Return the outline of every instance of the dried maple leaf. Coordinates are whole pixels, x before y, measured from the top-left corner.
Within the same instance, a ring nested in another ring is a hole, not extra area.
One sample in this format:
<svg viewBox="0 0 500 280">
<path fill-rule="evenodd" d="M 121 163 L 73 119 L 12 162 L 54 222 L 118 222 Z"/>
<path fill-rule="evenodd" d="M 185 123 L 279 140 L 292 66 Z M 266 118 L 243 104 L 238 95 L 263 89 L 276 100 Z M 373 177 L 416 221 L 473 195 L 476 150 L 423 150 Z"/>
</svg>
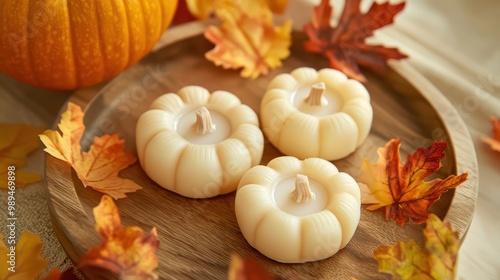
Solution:
<svg viewBox="0 0 500 280">
<path fill-rule="evenodd" d="M 37 149 L 39 145 L 37 135 L 44 130 L 43 128 L 29 125 L 5 123 L 0 123 L 0 151 L 0 188 L 8 188 L 9 166 L 14 166 L 15 176 L 10 176 L 15 178 L 15 187 L 21 187 L 38 181 L 42 178 L 37 174 L 29 173 L 16 169 L 26 165 L 26 158 L 29 154 Z"/>
<path fill-rule="evenodd" d="M 482 141 L 490 145 L 491 149 L 495 150 L 500 152 L 500 119 L 498 119 L 494 117 L 491 118 L 492 130 L 492 137 L 481 137 Z"/>
<path fill-rule="evenodd" d="M 397 48 L 389 48 L 379 45 L 369 45 L 364 42 L 366 38 L 373 35 L 374 30 L 392 23 L 394 16 L 404 8 L 405 2 L 393 5 L 387 3 L 379 4 L 374 2 L 366 14 L 362 14 L 359 7 L 361 0 L 346 0 L 344 9 L 338 24 L 334 29 L 330 24 L 332 9 L 329 0 L 322 0 L 320 4 L 313 9 L 312 21 L 304 26 L 304 30 L 310 40 L 305 42 L 305 49 L 310 52 L 323 54 L 329 61 L 330 67 L 342 71 L 349 77 L 364 82 L 367 80 L 361 72 L 357 64 L 366 66 L 378 71 L 385 71 L 387 68 L 387 59 L 400 59 L 408 57 L 400 53 Z"/>
<path fill-rule="evenodd" d="M 24 231 L 16 245 L 14 243 L 14 239 L 8 238 L 7 246 L 1 241 L 2 237 L 0 235 L 0 262 L 2 263 L 2 267 L 0 270 L 0 279 L 5 280 L 16 280 L 35 279 L 44 271 L 48 264 L 48 260 L 41 258 L 42 245 L 39 236 L 36 235 L 30 232 Z"/>
<path fill-rule="evenodd" d="M 120 178 L 118 174 L 120 170 L 134 163 L 136 159 L 132 154 L 124 152 L 124 141 L 120 140 L 117 133 L 112 135 L 104 135 L 101 137 L 95 137 L 94 142 L 91 146 L 89 151 L 84 153 L 81 159 L 75 163 L 74 167 L 79 177 L 85 186 L 90 186 L 96 190 L 110 195 L 114 198 L 123 198 L 125 193 L 132 192 L 142 188 L 131 180 Z"/>
<path fill-rule="evenodd" d="M 125 193 L 132 192 L 142 188 L 131 180 L 121 178 L 117 175 L 121 170 L 134 163 L 137 159 L 133 155 L 124 151 L 124 141 L 119 139 L 118 134 L 110 135 L 105 134 L 101 137 L 96 137 L 88 152 L 81 153 L 81 149 L 80 142 L 84 132 L 85 128 L 83 121 L 84 114 L 79 106 L 72 103 L 68 103 L 68 108 L 66 112 L 62 114 L 61 120 L 58 126 L 63 135 L 54 130 L 47 130 L 39 137 L 46 147 L 45 151 L 51 155 L 70 164 L 76 172 L 85 187 L 89 186 L 96 190 L 110 195 L 116 199 L 126 197 Z"/>
<path fill-rule="evenodd" d="M 399 241 L 393 246 L 381 246 L 375 250 L 374 255 L 379 264 L 378 272 L 385 272 L 401 279 L 455 279 L 459 239 L 457 233 L 453 231 L 450 224 L 442 221 L 432 213 L 423 232 L 425 240 L 425 248 L 420 248 L 412 238 L 407 244 Z"/>
<path fill-rule="evenodd" d="M 93 209 L 96 222 L 95 228 L 102 238 L 103 242 L 101 246 L 89 250 L 78 263 L 78 268 L 89 267 L 97 267 L 105 269 L 118 274 L 121 279 L 157 279 L 158 275 L 153 271 L 158 265 L 157 257 L 155 253 L 159 243 L 156 230 L 154 227 L 149 234 L 145 236 L 143 230 L 138 227 L 122 227 L 118 210 L 111 197 L 104 195 L 101 200 L 98 206 Z"/>
<path fill-rule="evenodd" d="M 362 204 L 369 204 L 367 209 L 372 211 L 385 206 L 385 219 L 393 218 L 399 226 L 403 225 L 411 219 L 416 223 L 422 223 L 426 221 L 429 215 L 428 208 L 437 200 L 443 192 L 456 187 L 467 179 L 468 174 L 464 173 L 458 176 L 452 175 L 443 180 L 438 178 L 428 181 L 423 180 L 441 167 L 440 161 L 444 156 L 444 152 L 448 143 L 436 141 L 426 148 L 419 148 L 415 153 L 407 155 L 406 164 L 402 165 L 399 151 L 400 145 L 400 139 L 392 139 L 382 148 L 378 149 L 379 157 L 377 162 L 373 163 L 363 160 L 359 184 L 361 191 Z"/>
<path fill-rule="evenodd" d="M 57 131 L 53 130 L 47 130 L 39 137 L 46 147 L 44 151 L 59 159 L 70 163 L 72 166 L 81 159 L 81 147 L 80 142 L 84 132 L 85 128 L 83 121 L 84 114 L 80 107 L 70 102 L 66 111 L 62 114 L 60 122 L 58 125 L 59 130 L 61 131 L 62 135 Z"/>
<path fill-rule="evenodd" d="M 244 259 L 234 254 L 231 258 L 231 263 L 230 263 L 228 279 L 231 280 L 278 280 L 282 278 L 272 276 L 257 262 L 253 260 L 249 259 Z"/>
<path fill-rule="evenodd" d="M 240 17 L 229 20 L 223 22 L 221 27 L 210 26 L 205 30 L 204 34 L 206 38 L 216 45 L 214 49 L 206 53 L 206 58 L 212 61 L 217 65 L 227 69 L 234 69 L 243 68 L 241 72 L 241 77 L 252 78 L 257 78 L 260 74 L 267 75 L 269 70 L 282 66 L 281 60 L 289 56 L 289 48 L 291 40 L 290 34 L 291 30 L 291 21 L 287 21 L 281 27 L 274 27 L 271 21 L 263 21 L 263 18 L 252 18 L 243 13 Z"/>
</svg>

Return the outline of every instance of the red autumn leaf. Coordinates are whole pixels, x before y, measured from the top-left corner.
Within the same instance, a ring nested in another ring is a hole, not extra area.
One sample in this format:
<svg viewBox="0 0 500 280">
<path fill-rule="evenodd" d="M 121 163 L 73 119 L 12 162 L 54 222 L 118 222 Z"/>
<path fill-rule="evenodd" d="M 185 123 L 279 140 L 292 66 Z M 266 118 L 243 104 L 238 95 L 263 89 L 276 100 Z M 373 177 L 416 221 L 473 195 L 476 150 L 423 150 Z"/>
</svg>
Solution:
<svg viewBox="0 0 500 280">
<path fill-rule="evenodd" d="M 186 1 L 187 0 L 179 0 L 176 12 L 174 16 L 173 23 L 174 24 L 180 24 L 196 20 L 196 16 L 192 15 L 188 8 Z"/>
<path fill-rule="evenodd" d="M 492 137 L 481 137 L 482 141 L 490 145 L 491 149 L 500 152 L 500 119 L 498 119 L 494 117 L 491 118 L 492 130 Z"/>
<path fill-rule="evenodd" d="M 93 210 L 96 222 L 96 230 L 100 235 L 103 241 L 101 246 L 90 249 L 82 258 L 78 264 L 78 268 L 93 267 L 101 268 L 110 271 L 119 275 L 121 279 L 157 279 L 159 276 L 153 271 L 158 265 L 158 260 L 155 253 L 159 243 L 156 230 L 154 227 L 149 234 L 145 235 L 142 229 L 134 226 L 128 227 L 122 226 L 118 210 L 111 197 L 104 195 L 101 200 L 100 204 Z"/>
<path fill-rule="evenodd" d="M 329 0 L 322 0 L 320 4 L 313 9 L 312 21 L 304 26 L 304 30 L 310 40 L 305 42 L 305 48 L 308 52 L 323 54 L 329 61 L 330 67 L 342 71 L 349 77 L 365 83 L 366 79 L 361 73 L 358 64 L 369 67 L 377 71 L 385 71 L 387 68 L 387 59 L 400 59 L 408 57 L 400 52 L 397 48 L 389 48 L 379 45 L 369 45 L 364 42 L 366 38 L 372 36 L 375 30 L 392 23 L 394 16 L 400 12 L 405 6 L 405 2 L 393 5 L 387 2 L 382 4 L 374 3 L 366 14 L 362 14 L 359 7 L 361 0 L 346 0 L 344 9 L 338 24 L 335 28 L 330 25 L 332 10 Z"/>
<path fill-rule="evenodd" d="M 78 280 L 82 278 L 80 277 L 78 276 L 80 275 L 75 274 L 74 270 L 70 268 L 62 272 L 59 271 L 58 268 L 55 268 L 49 272 L 43 279 L 44 280 Z"/>
<path fill-rule="evenodd" d="M 363 159 L 360 178 L 360 187 L 363 204 L 369 204 L 367 209 L 372 211 L 384 207 L 386 219 L 393 218 L 398 225 L 402 226 L 411 219 L 416 223 L 422 223 L 427 221 L 429 214 L 428 209 L 445 191 L 455 188 L 467 179 L 468 174 L 464 173 L 457 176 L 451 175 L 444 179 L 437 178 L 430 181 L 423 180 L 438 170 L 441 166 L 441 160 L 444 156 L 444 151 L 448 144 L 443 141 L 436 141 L 426 148 L 420 148 L 414 153 L 407 156 L 406 163 L 402 165 L 399 151 L 400 145 L 400 139 L 392 139 L 382 148 L 378 148 L 379 159 L 375 164 Z"/>
<path fill-rule="evenodd" d="M 57 131 L 53 130 L 47 130 L 39 137 L 46 147 L 45 151 L 53 156 L 70 164 L 76 172 L 85 187 L 89 186 L 96 190 L 110 195 L 116 199 L 126 197 L 125 193 L 134 192 L 142 187 L 131 180 L 119 177 L 119 172 L 123 169 L 133 164 L 136 160 L 135 156 L 130 153 L 124 151 L 124 140 L 120 140 L 118 134 L 110 135 L 106 134 L 101 137 L 94 137 L 94 141 L 88 152 L 81 152 L 81 147 L 80 142 L 85 130 L 85 126 L 83 122 L 84 114 L 80 107 L 70 102 L 65 113 L 62 114 L 61 120 L 58 126 L 61 134 Z"/>
<path fill-rule="evenodd" d="M 282 278 L 272 276 L 257 262 L 253 260 L 249 259 L 244 259 L 234 254 L 231 259 L 231 263 L 230 265 L 228 279 L 231 280 L 278 280 Z"/>
</svg>

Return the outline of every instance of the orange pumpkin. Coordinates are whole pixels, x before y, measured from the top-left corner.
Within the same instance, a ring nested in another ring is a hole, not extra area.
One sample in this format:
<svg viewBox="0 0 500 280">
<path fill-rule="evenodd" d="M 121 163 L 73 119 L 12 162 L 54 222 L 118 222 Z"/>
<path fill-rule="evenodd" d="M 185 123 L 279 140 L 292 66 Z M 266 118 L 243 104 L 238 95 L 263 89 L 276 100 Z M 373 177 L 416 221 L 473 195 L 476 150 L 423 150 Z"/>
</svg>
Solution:
<svg viewBox="0 0 500 280">
<path fill-rule="evenodd" d="M 48 0 L 0 0 L 0 71 L 24 83 L 39 87 L 54 89 L 73 89 L 85 86 L 89 86 L 114 77 L 148 53 L 170 23 L 176 10 L 177 0 Z"/>
</svg>

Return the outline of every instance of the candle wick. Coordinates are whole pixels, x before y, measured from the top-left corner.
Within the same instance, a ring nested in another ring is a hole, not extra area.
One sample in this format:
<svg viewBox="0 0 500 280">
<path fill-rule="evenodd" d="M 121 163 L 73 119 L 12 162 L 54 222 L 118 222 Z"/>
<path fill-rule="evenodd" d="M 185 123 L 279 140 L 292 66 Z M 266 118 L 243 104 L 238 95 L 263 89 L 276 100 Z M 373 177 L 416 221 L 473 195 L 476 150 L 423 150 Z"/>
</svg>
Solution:
<svg viewBox="0 0 500 280">
<path fill-rule="evenodd" d="M 302 174 L 297 174 L 295 182 L 295 187 L 291 194 L 290 195 L 293 200 L 297 203 L 307 203 L 312 200 L 315 200 L 316 198 L 315 194 L 312 192 L 310 186 L 309 181 L 307 176 Z"/>
<path fill-rule="evenodd" d="M 215 126 L 212 122 L 212 118 L 211 118 L 209 110 L 206 107 L 202 106 L 195 112 L 196 114 L 196 120 L 195 124 L 196 132 L 203 135 L 207 133 L 213 132 L 215 130 Z"/>
<path fill-rule="evenodd" d="M 321 106 L 325 105 L 325 100 L 323 100 L 322 96 L 326 88 L 324 82 L 320 82 L 311 86 L 311 89 L 309 95 L 304 101 L 307 104 L 311 106 Z"/>
</svg>

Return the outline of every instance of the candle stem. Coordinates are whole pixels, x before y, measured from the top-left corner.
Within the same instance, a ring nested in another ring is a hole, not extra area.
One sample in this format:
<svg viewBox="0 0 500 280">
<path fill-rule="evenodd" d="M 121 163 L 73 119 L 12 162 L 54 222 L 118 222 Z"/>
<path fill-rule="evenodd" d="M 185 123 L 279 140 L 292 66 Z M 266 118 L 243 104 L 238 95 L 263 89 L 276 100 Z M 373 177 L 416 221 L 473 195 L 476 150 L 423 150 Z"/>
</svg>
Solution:
<svg viewBox="0 0 500 280">
<path fill-rule="evenodd" d="M 311 106 L 320 106 L 325 105 L 322 96 L 326 88 L 325 84 L 323 82 L 312 85 L 311 88 L 309 95 L 304 101 L 307 104 Z"/>
<path fill-rule="evenodd" d="M 196 132 L 203 135 L 207 133 L 213 132 L 215 130 L 215 126 L 216 125 L 212 124 L 212 120 L 209 112 L 207 108 L 203 106 L 194 112 L 196 113 L 196 122 L 195 124 Z"/>
<path fill-rule="evenodd" d="M 308 177 L 305 175 L 301 174 L 297 174 L 295 183 L 295 187 L 291 194 L 290 195 L 293 200 L 297 203 L 307 203 L 312 200 L 315 200 L 315 195 L 311 190 L 309 183 Z"/>
</svg>

